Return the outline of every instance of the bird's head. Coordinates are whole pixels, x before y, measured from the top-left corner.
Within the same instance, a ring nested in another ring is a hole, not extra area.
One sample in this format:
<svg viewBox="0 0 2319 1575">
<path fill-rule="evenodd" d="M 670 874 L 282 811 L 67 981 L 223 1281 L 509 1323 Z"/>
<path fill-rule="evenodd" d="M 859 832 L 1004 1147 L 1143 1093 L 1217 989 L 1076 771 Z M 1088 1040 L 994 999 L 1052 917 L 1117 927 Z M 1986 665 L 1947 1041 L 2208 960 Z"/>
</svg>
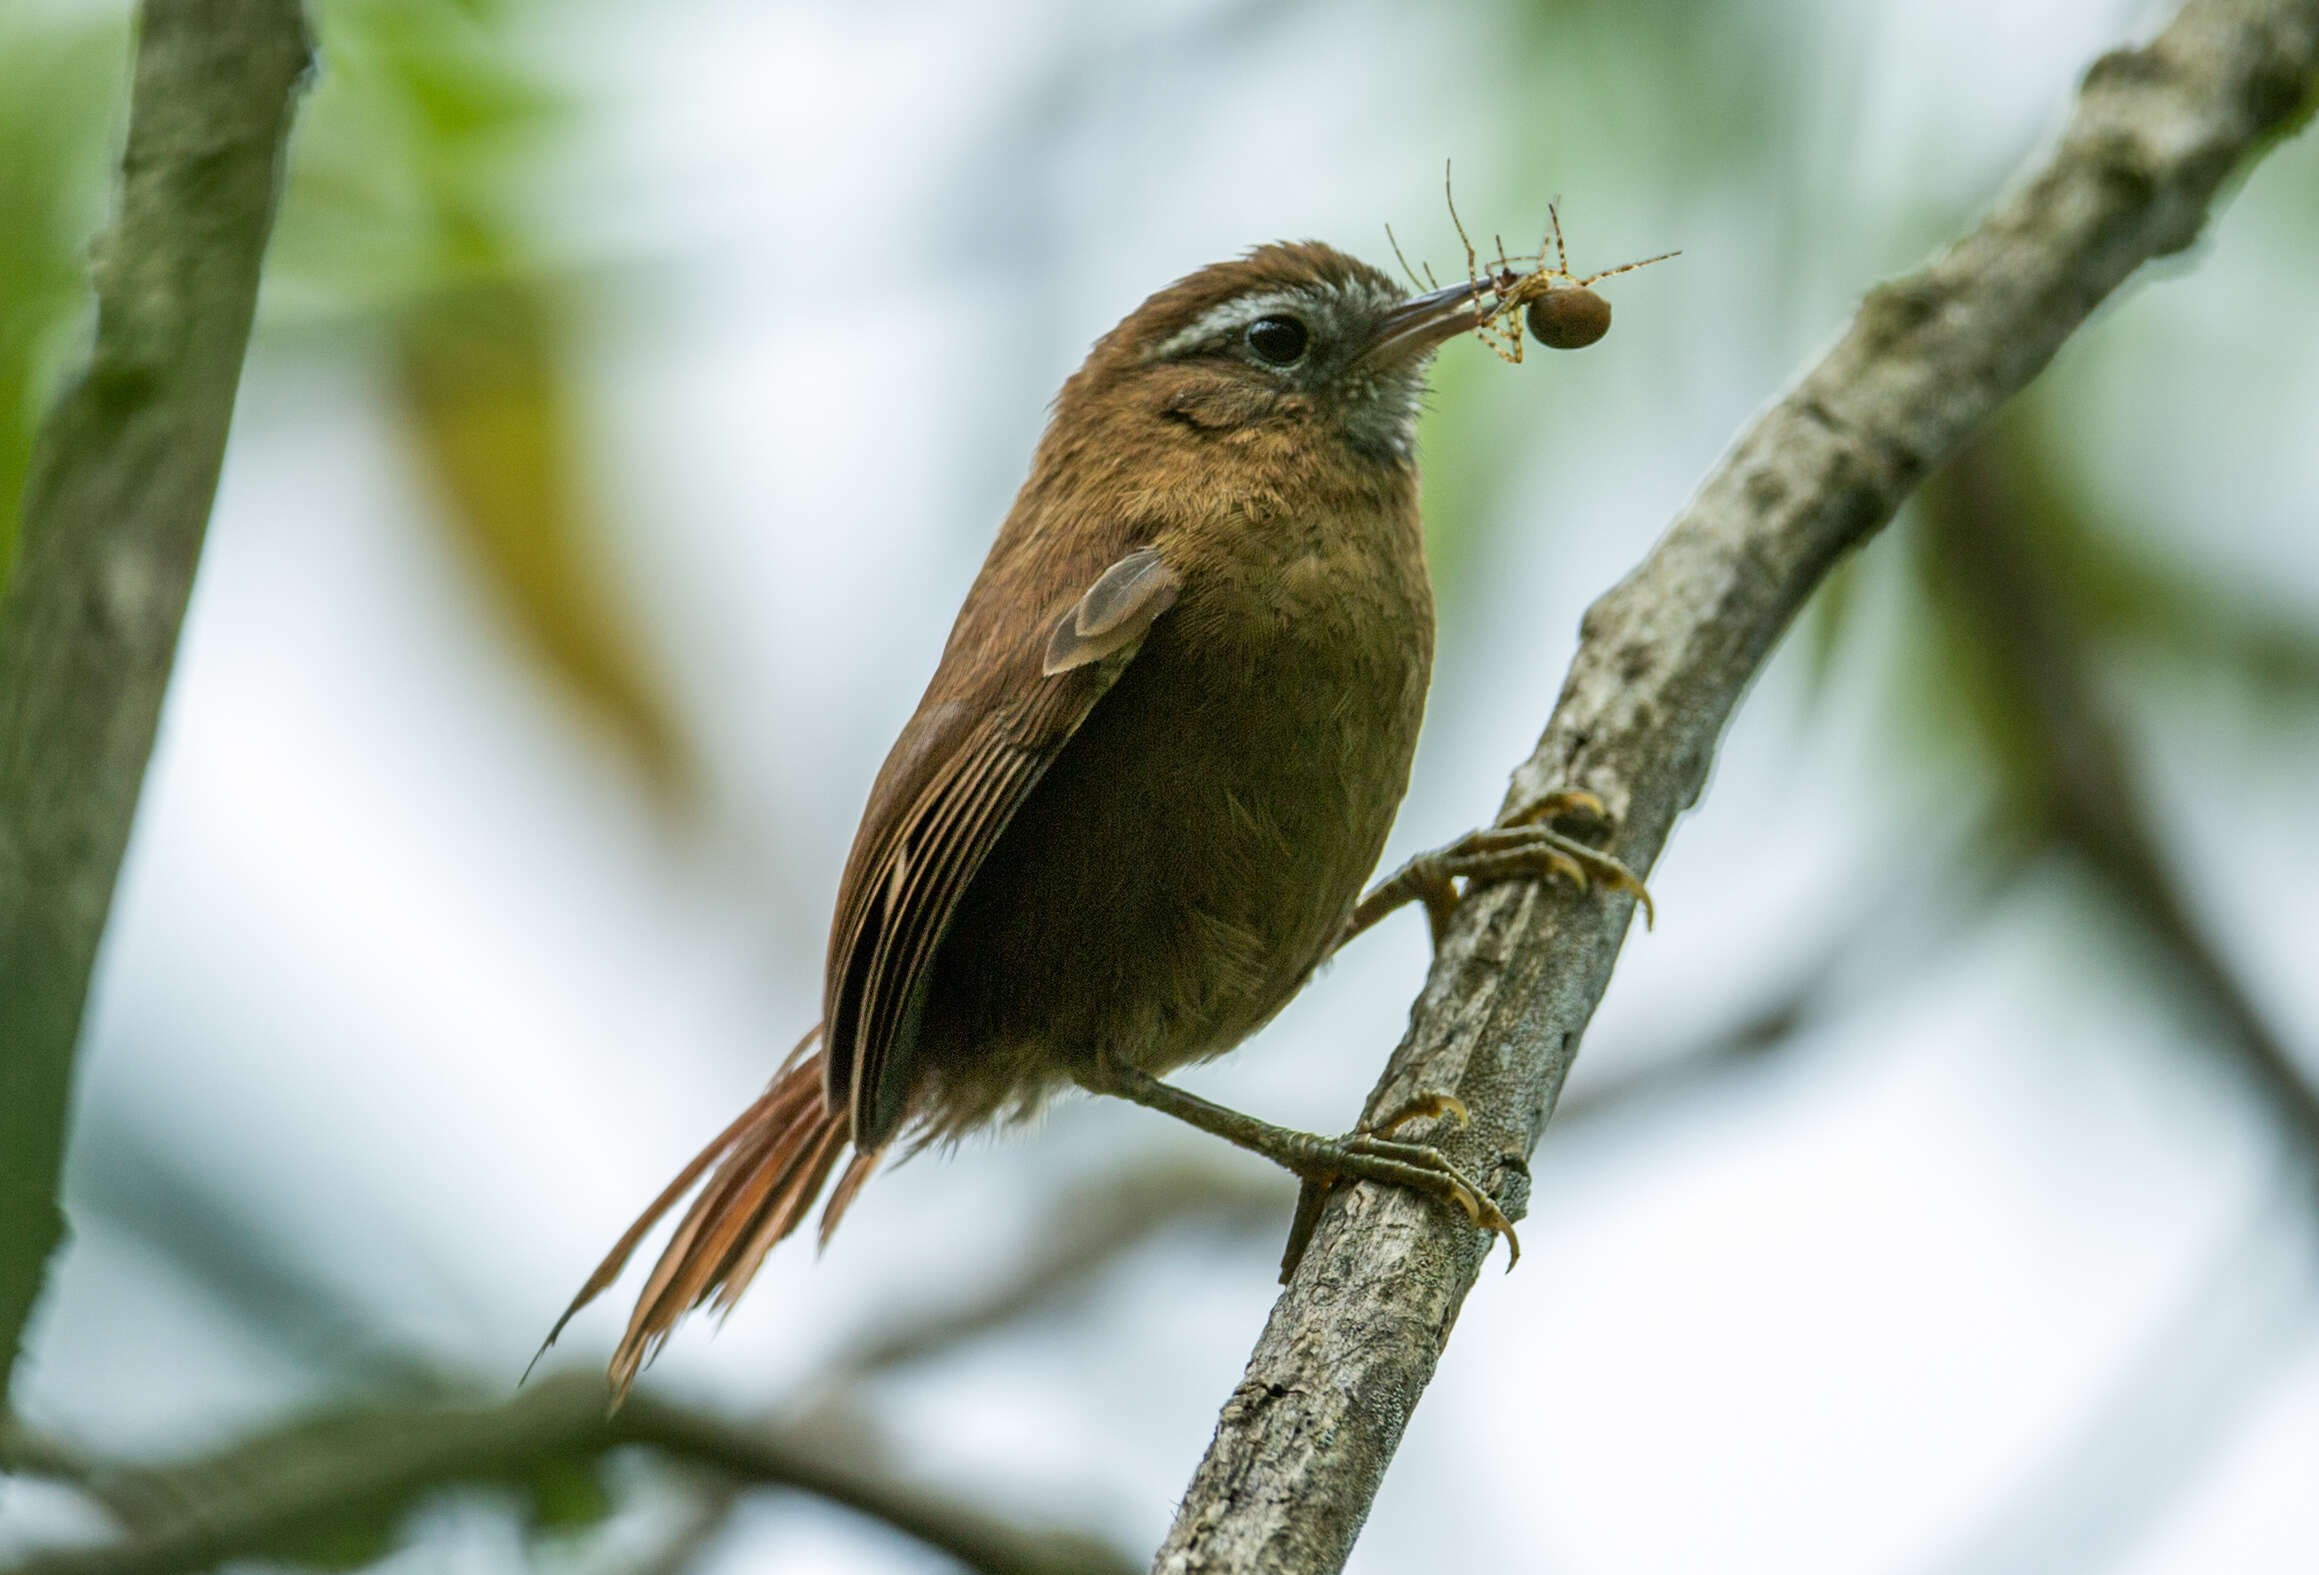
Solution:
<svg viewBox="0 0 2319 1575">
<path fill-rule="evenodd" d="M 1369 459 L 1404 464 L 1411 457 L 1427 362 L 1436 347 L 1475 326 L 1478 303 L 1490 303 L 1489 285 L 1464 284 L 1410 298 L 1384 272 L 1318 242 L 1263 245 L 1241 258 L 1201 269 L 1152 296 L 1099 343 L 1058 400 L 1057 422 L 1161 422 L 1207 437 L 1269 433 L 1301 442 L 1340 442 Z"/>
</svg>

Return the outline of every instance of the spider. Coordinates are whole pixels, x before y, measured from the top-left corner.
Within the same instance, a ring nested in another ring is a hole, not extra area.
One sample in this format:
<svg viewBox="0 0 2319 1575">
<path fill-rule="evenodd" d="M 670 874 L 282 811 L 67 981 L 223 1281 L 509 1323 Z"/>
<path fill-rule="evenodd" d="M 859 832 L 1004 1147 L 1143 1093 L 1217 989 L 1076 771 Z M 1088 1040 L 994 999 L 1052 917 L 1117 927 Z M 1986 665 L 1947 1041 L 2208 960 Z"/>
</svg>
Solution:
<svg viewBox="0 0 2319 1575">
<path fill-rule="evenodd" d="M 1549 203 L 1550 234 L 1526 272 L 1507 254 L 1502 237 L 1495 237 L 1496 257 L 1485 273 L 1481 258 L 1457 215 L 1445 166 L 1445 199 L 1468 259 L 1469 282 L 1477 291 L 1486 286 L 1495 298 L 1488 307 L 1478 310 L 1474 333 L 1509 365 L 1523 361 L 1523 329 L 1508 320 L 1519 310 L 1532 336 L 1553 349 L 1576 349 L 1594 343 L 1608 333 L 1611 305 L 1590 287 L 1597 282 L 1680 254 L 1672 251 L 1577 278 L 1570 271 L 1556 203 Z M 1405 270 L 1415 277 L 1388 226 L 1388 237 Z M 1547 244 L 1551 243 L 1555 261 L 1547 263 Z"/>
</svg>

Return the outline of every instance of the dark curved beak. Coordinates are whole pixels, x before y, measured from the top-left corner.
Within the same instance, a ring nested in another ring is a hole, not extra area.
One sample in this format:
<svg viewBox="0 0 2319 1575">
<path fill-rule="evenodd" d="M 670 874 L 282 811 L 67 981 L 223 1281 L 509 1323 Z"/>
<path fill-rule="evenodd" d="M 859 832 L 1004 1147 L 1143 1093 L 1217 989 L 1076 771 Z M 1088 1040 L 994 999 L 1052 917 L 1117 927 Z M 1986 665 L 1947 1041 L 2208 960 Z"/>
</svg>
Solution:
<svg viewBox="0 0 2319 1575">
<path fill-rule="evenodd" d="M 1487 281 L 1468 281 L 1411 298 L 1391 310 L 1380 322 L 1374 337 L 1359 357 L 1363 363 L 1388 367 L 1403 365 L 1433 351 L 1442 344 L 1490 320 L 1497 305 L 1495 293 Z"/>
</svg>

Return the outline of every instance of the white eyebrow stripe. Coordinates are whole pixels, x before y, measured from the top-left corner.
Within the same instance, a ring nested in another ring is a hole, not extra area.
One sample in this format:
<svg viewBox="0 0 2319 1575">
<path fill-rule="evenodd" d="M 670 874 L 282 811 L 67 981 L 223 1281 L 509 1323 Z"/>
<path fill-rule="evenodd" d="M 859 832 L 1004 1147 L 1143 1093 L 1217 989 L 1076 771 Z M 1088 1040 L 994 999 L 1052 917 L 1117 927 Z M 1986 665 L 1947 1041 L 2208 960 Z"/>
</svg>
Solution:
<svg viewBox="0 0 2319 1575">
<path fill-rule="evenodd" d="M 1314 291 L 1289 289 L 1234 297 L 1210 309 L 1189 326 L 1146 352 L 1145 362 L 1172 358 L 1265 316 L 1293 308 L 1315 309 Z"/>
</svg>

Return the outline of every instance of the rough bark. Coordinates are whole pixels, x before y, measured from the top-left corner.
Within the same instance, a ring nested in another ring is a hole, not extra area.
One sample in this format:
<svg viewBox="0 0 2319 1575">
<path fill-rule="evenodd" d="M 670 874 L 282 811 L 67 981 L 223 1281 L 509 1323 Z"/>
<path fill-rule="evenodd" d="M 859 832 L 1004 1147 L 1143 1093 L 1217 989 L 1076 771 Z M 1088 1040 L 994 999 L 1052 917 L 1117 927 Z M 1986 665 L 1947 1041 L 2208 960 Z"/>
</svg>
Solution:
<svg viewBox="0 0 2319 1575">
<path fill-rule="evenodd" d="M 309 43 L 297 0 L 148 0 L 142 9 L 118 217 L 95 251 L 98 328 L 89 366 L 48 419 L 37 445 L 24 503 L 19 559 L 0 612 L 0 1407 L 25 1323 L 65 1224 L 56 1199 L 75 1050 L 93 967 L 147 763 L 222 459 L 297 89 L 309 67 Z"/>
<path fill-rule="evenodd" d="M 1587 613 L 1575 662 L 1539 745 L 1513 776 L 1509 814 L 1557 788 L 1591 789 L 1618 817 L 1613 851 L 1638 871 L 1652 865 L 1678 813 L 1697 799 L 1727 716 L 1793 616 L 1835 561 L 1887 522 L 1910 490 L 2041 369 L 2086 316 L 2145 261 L 2190 245 L 2223 183 L 2308 100 L 2319 65 L 2319 0 L 2191 0 L 2150 45 L 2105 55 L 2088 71 L 2063 134 L 1985 221 L 1924 270 L 1871 291 L 1840 341 L 1742 434 L 1644 562 Z M 1362 1185 L 1337 1193 L 1230 1399 L 1154 1567 L 1173 1575 L 1212 1571 L 1325 1572 L 1341 1568 L 1490 1243 L 1414 1193 Z M 1488 1178 L 1516 1217 L 1528 1202 L 1527 1166 L 1614 962 L 1633 909 L 1624 896 L 1577 897 L 1561 887 L 1509 883 L 1476 893 L 1461 907 L 1368 1110 L 1374 1115 L 1425 1089 L 1454 1091 L 1473 1114 L 1470 1127 L 1432 1135 L 1470 1173 Z"/>
</svg>

